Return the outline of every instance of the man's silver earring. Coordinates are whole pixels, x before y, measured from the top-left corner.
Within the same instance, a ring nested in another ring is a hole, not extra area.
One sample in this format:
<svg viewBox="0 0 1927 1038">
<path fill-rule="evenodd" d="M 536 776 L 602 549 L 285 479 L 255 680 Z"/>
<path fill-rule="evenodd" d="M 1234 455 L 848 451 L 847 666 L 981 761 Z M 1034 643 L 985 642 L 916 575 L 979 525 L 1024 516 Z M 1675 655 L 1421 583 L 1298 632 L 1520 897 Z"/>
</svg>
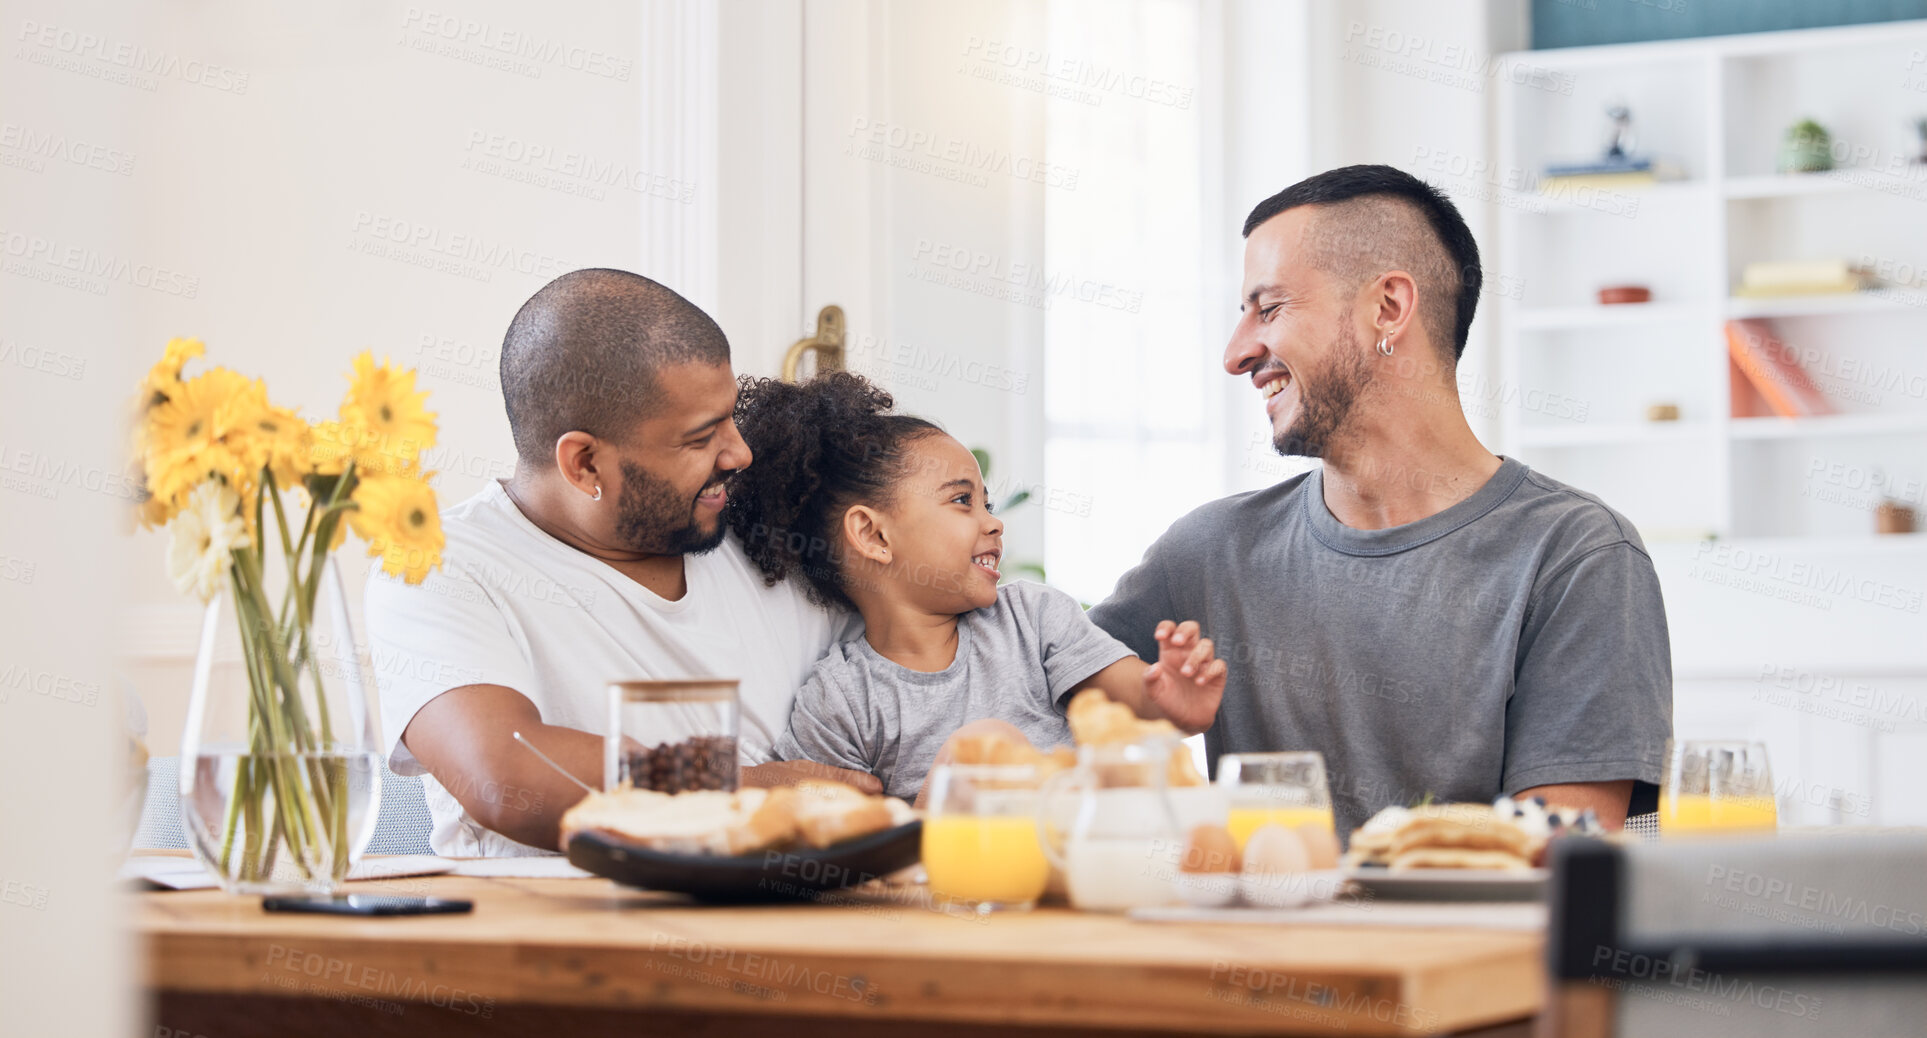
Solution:
<svg viewBox="0 0 1927 1038">
<path fill-rule="evenodd" d="M 1377 350 L 1380 354 L 1388 357 L 1393 355 L 1395 347 L 1389 341 L 1389 337 L 1381 337 L 1377 344 Z"/>
<path fill-rule="evenodd" d="M 596 484 L 592 497 L 592 501 L 600 501 L 602 497 L 602 490 L 600 486 Z"/>
</svg>

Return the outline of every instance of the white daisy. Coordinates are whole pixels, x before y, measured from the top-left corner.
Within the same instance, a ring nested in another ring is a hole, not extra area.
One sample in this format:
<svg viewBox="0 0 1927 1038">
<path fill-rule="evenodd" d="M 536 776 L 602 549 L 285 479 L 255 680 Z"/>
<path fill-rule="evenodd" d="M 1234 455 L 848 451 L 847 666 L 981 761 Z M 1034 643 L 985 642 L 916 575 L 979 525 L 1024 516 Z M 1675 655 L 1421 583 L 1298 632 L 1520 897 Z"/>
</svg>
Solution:
<svg viewBox="0 0 1927 1038">
<path fill-rule="evenodd" d="M 232 489 L 217 480 L 208 480 L 195 487 L 186 506 L 166 525 L 170 538 L 166 559 L 169 574 L 178 589 L 205 602 L 222 590 L 230 561 L 230 552 L 247 541 L 246 525 L 239 515 L 239 499 Z"/>
</svg>

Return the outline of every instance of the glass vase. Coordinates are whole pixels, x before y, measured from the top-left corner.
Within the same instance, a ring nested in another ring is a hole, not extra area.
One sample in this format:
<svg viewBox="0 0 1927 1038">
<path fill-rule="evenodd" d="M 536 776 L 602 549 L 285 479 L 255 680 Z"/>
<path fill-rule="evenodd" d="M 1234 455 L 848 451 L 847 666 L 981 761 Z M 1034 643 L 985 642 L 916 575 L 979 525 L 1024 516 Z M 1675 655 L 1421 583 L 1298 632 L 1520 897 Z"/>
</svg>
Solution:
<svg viewBox="0 0 1927 1038">
<path fill-rule="evenodd" d="M 352 625 L 340 576 L 330 555 L 293 581 L 268 551 L 260 564 L 237 562 L 227 588 L 213 598 L 206 610 L 182 744 L 179 783 L 181 817 L 193 852 L 231 894 L 324 894 L 337 893 L 369 842 L 378 813 L 382 753 L 371 678 Z"/>
</svg>

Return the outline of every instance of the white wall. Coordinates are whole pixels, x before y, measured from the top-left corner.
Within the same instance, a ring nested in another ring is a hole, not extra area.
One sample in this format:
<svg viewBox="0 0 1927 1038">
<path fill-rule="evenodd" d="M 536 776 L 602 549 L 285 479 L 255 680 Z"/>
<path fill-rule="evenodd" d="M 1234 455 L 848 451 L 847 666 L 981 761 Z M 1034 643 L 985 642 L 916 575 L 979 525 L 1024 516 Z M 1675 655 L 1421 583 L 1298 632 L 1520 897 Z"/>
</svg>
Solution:
<svg viewBox="0 0 1927 1038">
<path fill-rule="evenodd" d="M 435 10 L 399 3 L 275 15 L 210 10 L 129 27 L 129 37 L 156 51 L 209 56 L 246 77 L 245 89 L 215 90 L 165 82 L 153 93 L 123 88 L 138 118 L 123 146 L 138 159 L 126 186 L 136 218 L 107 232 L 97 246 L 151 256 L 199 279 L 192 300 L 141 292 L 130 303 L 132 326 L 115 346 L 142 369 L 174 334 L 205 338 L 211 360 L 266 379 L 273 397 L 315 417 L 334 413 L 352 355 L 366 348 L 418 369 L 440 423 L 439 446 L 426 455 L 444 504 L 458 501 L 514 469 L 496 371 L 502 334 L 517 307 L 551 277 L 584 266 L 614 266 L 656 277 L 716 314 L 733 339 L 740 370 L 771 371 L 794 319 L 771 317 L 767 298 L 747 280 L 716 276 L 726 258 L 769 256 L 772 268 L 795 271 L 755 221 L 768 185 L 739 171 L 757 168 L 751 146 L 771 124 L 717 119 L 716 111 L 763 112 L 769 99 L 740 87 L 742 72 L 719 82 L 720 59 L 749 64 L 762 55 L 716 46 L 721 17 L 742 23 L 745 11 L 686 1 L 563 11 L 489 2 Z M 196 613 L 164 579 L 159 534 L 138 535 L 130 558 L 131 678 L 150 706 L 155 752 L 172 753 L 184 706 Z M 352 542 L 342 557 L 356 603 L 363 567 Z M 718 232 L 721 211 L 737 215 L 728 237 Z M 29 68 L 61 86 L 73 75 Z M 781 241 L 783 213 L 770 224 Z M 739 129 L 719 140 L 718 124 Z"/>
</svg>

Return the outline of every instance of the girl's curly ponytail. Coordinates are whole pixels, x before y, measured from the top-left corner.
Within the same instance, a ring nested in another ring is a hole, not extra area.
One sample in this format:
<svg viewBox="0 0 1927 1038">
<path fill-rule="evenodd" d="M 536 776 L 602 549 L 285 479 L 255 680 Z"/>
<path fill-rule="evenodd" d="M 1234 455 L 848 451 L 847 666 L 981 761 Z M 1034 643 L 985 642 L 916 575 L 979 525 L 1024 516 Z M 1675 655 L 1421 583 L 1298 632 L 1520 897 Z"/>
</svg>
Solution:
<svg viewBox="0 0 1927 1038">
<path fill-rule="evenodd" d="M 800 384 L 743 375 L 733 419 L 753 454 L 751 465 L 731 478 L 726 516 L 745 550 L 771 586 L 800 570 L 811 602 L 854 606 L 843 587 L 841 518 L 852 504 L 888 505 L 895 482 L 906 472 L 906 445 L 942 429 L 925 419 L 889 413 L 894 403 L 890 394 L 856 373 L 831 370 Z"/>
</svg>

